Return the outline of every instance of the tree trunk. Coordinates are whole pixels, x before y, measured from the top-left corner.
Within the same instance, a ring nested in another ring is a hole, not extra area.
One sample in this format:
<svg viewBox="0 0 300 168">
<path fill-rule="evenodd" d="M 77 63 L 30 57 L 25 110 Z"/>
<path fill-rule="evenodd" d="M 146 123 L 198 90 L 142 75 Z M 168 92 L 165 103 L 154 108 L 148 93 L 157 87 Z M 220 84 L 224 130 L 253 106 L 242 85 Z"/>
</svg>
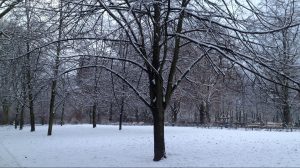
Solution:
<svg viewBox="0 0 300 168">
<path fill-rule="evenodd" d="M 45 123 L 45 117 L 43 105 L 43 101 L 41 101 L 41 106 L 40 107 L 42 112 L 43 110 L 41 117 L 40 115 L 41 123 L 42 127 Z"/>
<path fill-rule="evenodd" d="M 4 105 L 2 105 L 3 111 L 3 117 L 2 124 L 4 125 L 8 125 L 9 123 L 9 105 L 6 103 L 8 103 L 7 100 L 4 100 L 2 104 Z"/>
<path fill-rule="evenodd" d="M 26 52 L 27 50 L 26 59 L 27 69 L 26 74 L 27 82 L 28 96 L 29 106 L 30 118 L 31 132 L 35 131 L 35 122 L 34 109 L 33 96 L 32 75 L 31 68 L 31 64 L 30 57 L 31 59 L 30 50 L 30 42 L 31 41 L 27 40 L 26 45 Z M 30 22 L 30 13 L 29 8 L 30 4 L 29 0 L 27 0 L 25 1 L 26 7 L 26 14 L 27 32 L 27 38 L 31 37 L 30 36 L 31 31 Z"/>
<path fill-rule="evenodd" d="M 45 116 L 43 116 L 45 115 L 41 116 L 41 125 L 44 125 L 45 123 Z"/>
<path fill-rule="evenodd" d="M 55 112 L 54 110 L 55 106 L 56 90 L 58 74 L 58 72 L 60 61 L 61 47 L 61 43 L 59 40 L 61 40 L 62 34 L 62 1 L 60 1 L 59 12 L 59 20 L 58 35 L 58 41 L 56 51 L 55 63 L 53 71 L 53 77 L 51 89 L 51 93 L 49 117 L 48 130 L 47 136 L 48 135 L 49 137 L 52 133 L 52 129 Z"/>
<path fill-rule="evenodd" d="M 179 117 L 177 117 L 180 110 L 180 101 L 176 102 L 178 101 L 174 101 L 174 105 L 172 106 L 170 106 L 172 113 L 172 126 L 175 126 L 175 123 L 177 122 L 177 118 Z"/>
<path fill-rule="evenodd" d="M 178 113 L 174 111 L 173 111 L 172 124 L 172 126 L 176 126 L 175 125 L 177 121 L 178 116 L 177 118 L 178 114 Z"/>
<path fill-rule="evenodd" d="M 96 126 L 96 116 L 97 106 L 96 102 L 94 102 L 92 112 L 92 118 L 93 128 L 97 127 Z"/>
<path fill-rule="evenodd" d="M 20 122 L 19 129 L 22 130 L 24 125 L 24 107 L 25 109 L 24 105 L 21 106 L 20 117 Z M 26 103 L 25 101 L 24 103 Z"/>
<path fill-rule="evenodd" d="M 137 107 L 135 110 L 135 117 L 137 124 L 139 121 L 139 111 Z"/>
<path fill-rule="evenodd" d="M 57 81 L 55 80 L 52 81 L 51 94 L 50 105 L 49 118 L 48 127 L 48 131 L 47 135 L 50 136 L 52 135 L 52 130 L 54 115 L 54 107 L 55 101 L 56 91 L 56 87 Z"/>
<path fill-rule="evenodd" d="M 165 146 L 164 135 L 164 109 L 162 108 L 157 108 L 152 110 L 154 122 L 154 159 L 152 160 L 157 161 L 158 161 L 162 159 L 162 158 L 166 158 Z"/>
<path fill-rule="evenodd" d="M 289 91 L 287 86 L 282 86 L 283 94 L 283 100 L 284 98 L 283 103 L 283 126 L 286 127 L 289 125 L 290 125 L 291 121 L 290 109 L 289 102 Z M 288 85 L 286 80 L 285 84 Z"/>
<path fill-rule="evenodd" d="M 113 111 L 112 113 L 113 107 L 113 103 L 111 101 L 110 105 L 109 114 L 109 121 L 112 122 L 112 117 Z"/>
<path fill-rule="evenodd" d="M 64 124 L 64 118 L 65 104 L 65 100 L 62 105 L 62 111 L 60 121 L 60 125 L 63 126 Z"/>
<path fill-rule="evenodd" d="M 154 131 L 154 161 L 158 161 L 164 158 L 166 158 L 165 146 L 164 135 L 164 120 L 165 108 L 163 90 L 163 83 L 161 79 L 156 75 L 153 72 L 153 74 L 149 76 L 150 86 L 151 108 L 152 113 L 153 117 Z M 152 81 L 154 80 L 155 82 Z"/>
<path fill-rule="evenodd" d="M 29 91 L 29 106 L 30 114 L 30 118 L 31 132 L 34 132 L 35 130 L 35 120 L 34 109 L 33 98 L 32 91 Z M 31 87 L 29 87 L 30 89 L 28 90 L 31 90 Z"/>
<path fill-rule="evenodd" d="M 119 118 L 119 130 L 122 130 L 123 114 L 124 112 L 124 98 L 122 98 L 121 105 L 120 113 Z"/>
<path fill-rule="evenodd" d="M 289 104 L 288 103 L 284 103 L 283 108 L 283 123 L 284 125 L 282 126 L 286 127 L 291 123 L 291 119 L 290 112 Z"/>
<path fill-rule="evenodd" d="M 15 124 L 15 129 L 17 129 L 19 124 L 19 104 L 17 104 L 16 108 L 15 121 L 14 126 Z"/>
<path fill-rule="evenodd" d="M 204 123 L 204 118 L 205 116 L 204 105 L 202 101 L 201 103 L 198 107 L 199 115 L 199 121 L 200 125 L 203 125 Z"/>
<path fill-rule="evenodd" d="M 205 110 L 205 116 L 207 123 L 210 123 L 211 122 L 210 111 L 210 103 L 207 102 L 204 108 Z M 233 116 L 233 112 L 230 116 L 231 119 Z"/>
<path fill-rule="evenodd" d="M 164 106 L 164 102 L 165 96 L 164 98 L 163 82 L 161 78 L 160 79 L 160 74 L 155 73 L 152 69 L 148 75 L 149 79 L 149 86 L 151 105 L 151 109 L 153 117 L 154 131 L 154 161 L 158 161 L 165 157 L 166 157 L 165 147 L 164 134 L 164 114 L 165 110 Z M 161 6 L 160 2 L 162 1 L 158 1 L 153 5 L 154 7 L 154 21 L 153 44 L 152 49 L 153 47 L 152 56 L 152 66 L 157 70 L 159 69 L 160 65 L 160 49 L 161 49 L 160 45 L 161 35 L 160 37 L 161 31 L 161 24 L 160 26 L 161 20 Z"/>
<path fill-rule="evenodd" d="M 25 72 L 23 75 L 22 73 L 24 83 L 23 81 L 22 85 L 22 91 L 21 96 L 22 94 L 23 101 L 21 105 L 20 116 L 19 123 L 20 121 L 19 125 L 20 123 L 19 129 L 22 130 L 24 125 L 24 113 L 26 101 L 27 100 L 26 97 L 26 85 L 25 80 L 26 82 L 26 77 Z"/>
</svg>

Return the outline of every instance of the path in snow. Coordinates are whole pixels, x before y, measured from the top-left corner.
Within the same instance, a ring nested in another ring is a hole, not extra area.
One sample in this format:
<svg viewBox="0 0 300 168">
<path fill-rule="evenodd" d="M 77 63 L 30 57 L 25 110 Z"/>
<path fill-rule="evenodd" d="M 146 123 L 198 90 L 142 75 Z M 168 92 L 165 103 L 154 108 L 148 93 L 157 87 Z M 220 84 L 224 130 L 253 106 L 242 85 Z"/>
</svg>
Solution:
<svg viewBox="0 0 300 168">
<path fill-rule="evenodd" d="M 166 149 L 168 158 L 159 162 L 152 162 L 153 152 L 153 134 L 152 127 L 148 126 L 124 126 L 122 131 L 119 131 L 117 126 L 98 126 L 94 129 L 89 125 L 67 125 L 62 127 L 54 125 L 52 137 L 46 136 L 47 130 L 47 126 L 36 126 L 36 132 L 31 132 L 27 126 L 23 131 L 16 130 L 12 127 L 0 127 L 0 167 L 86 167 L 172 167 L 193 167 L 197 166 L 204 167 L 213 166 L 224 167 L 228 166 L 233 167 L 300 167 L 300 132 L 271 132 L 262 130 L 254 131 L 219 129 L 212 128 L 208 129 L 188 127 L 166 127 Z"/>
</svg>

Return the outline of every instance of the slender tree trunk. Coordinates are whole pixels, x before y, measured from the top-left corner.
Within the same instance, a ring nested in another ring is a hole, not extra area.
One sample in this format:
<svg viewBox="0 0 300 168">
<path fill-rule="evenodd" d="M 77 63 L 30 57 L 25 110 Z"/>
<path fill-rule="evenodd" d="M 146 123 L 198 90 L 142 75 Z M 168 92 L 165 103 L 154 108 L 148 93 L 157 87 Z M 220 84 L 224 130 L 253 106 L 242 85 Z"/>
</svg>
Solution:
<svg viewBox="0 0 300 168">
<path fill-rule="evenodd" d="M 98 87 L 98 78 L 100 78 L 96 75 L 99 73 L 98 70 L 97 66 L 98 64 L 98 59 L 96 56 L 95 61 L 95 66 L 94 79 L 94 83 L 93 98 L 94 100 L 92 112 L 92 118 L 93 128 L 97 127 L 96 126 L 97 120 L 96 122 L 97 108 L 97 103 Z"/>
<path fill-rule="evenodd" d="M 15 129 L 17 129 L 19 124 L 19 103 L 16 107 L 15 121 L 14 125 L 15 123 Z"/>
<path fill-rule="evenodd" d="M 29 82 L 28 83 L 27 88 L 28 86 L 28 96 L 29 106 L 30 120 L 31 132 L 34 132 L 35 130 L 35 121 L 34 106 L 33 99 L 32 88 L 30 80 L 31 78 L 30 72 L 27 73 L 27 78 Z"/>
<path fill-rule="evenodd" d="M 174 101 L 174 105 L 172 106 L 170 106 L 172 113 L 172 126 L 175 126 L 176 122 L 177 122 L 178 114 L 180 110 L 180 101 L 176 102 L 178 101 Z"/>
<path fill-rule="evenodd" d="M 135 117 L 137 124 L 139 121 L 139 111 L 137 107 L 135 110 Z"/>
<path fill-rule="evenodd" d="M 123 114 L 124 114 L 124 98 L 122 98 L 121 102 L 121 106 L 119 118 L 119 130 L 122 130 Z"/>
<path fill-rule="evenodd" d="M 19 122 L 20 121 L 19 129 L 22 130 L 24 125 L 24 113 L 25 107 L 26 99 L 25 95 L 26 96 L 24 92 L 23 95 L 24 93 L 23 98 L 23 104 L 21 105 L 20 116 Z"/>
<path fill-rule="evenodd" d="M 61 126 L 65 125 L 64 124 L 64 118 L 65 104 L 65 100 L 62 105 L 62 111 L 60 121 Z"/>
<path fill-rule="evenodd" d="M 45 123 L 45 117 L 44 110 L 43 101 L 41 101 L 41 106 L 40 107 L 42 112 L 43 110 L 41 117 L 40 118 L 41 120 L 41 124 L 44 125 Z"/>
<path fill-rule="evenodd" d="M 52 135 L 52 129 L 54 117 L 55 114 L 54 113 L 55 98 L 56 92 L 55 88 L 56 88 L 57 81 L 55 80 L 53 80 L 52 83 L 51 92 L 50 107 L 49 117 L 48 126 L 48 132 L 47 134 L 48 136 Z"/>
<path fill-rule="evenodd" d="M 58 77 L 58 72 L 60 61 L 61 47 L 61 43 L 59 40 L 61 40 L 62 34 L 62 20 L 63 22 L 62 15 L 62 0 L 60 0 L 59 15 L 60 13 L 59 21 L 58 34 L 58 41 L 56 50 L 56 54 L 55 63 L 53 71 L 53 77 L 51 89 L 51 95 L 49 112 L 49 116 L 48 131 L 47 135 L 50 136 L 52 135 L 52 130 L 54 117 L 55 113 L 54 109 L 55 107 L 56 89 Z"/>
<path fill-rule="evenodd" d="M 112 122 L 112 117 L 113 111 L 112 113 L 113 109 L 113 103 L 111 101 L 110 105 L 109 114 L 109 121 Z"/>
<path fill-rule="evenodd" d="M 20 122 L 19 129 L 22 130 L 24 125 L 24 107 L 25 109 L 24 105 L 21 106 L 20 117 Z"/>
<path fill-rule="evenodd" d="M 8 102 L 5 98 L 4 101 L 2 103 L 3 113 L 3 117 L 2 124 L 4 125 L 8 125 L 9 123 L 9 107 Z"/>
<path fill-rule="evenodd" d="M 34 132 L 35 130 L 35 116 L 34 111 L 33 96 L 31 91 L 30 91 L 29 96 L 29 104 L 30 118 L 31 132 Z M 32 89 L 28 89 L 30 90 L 31 90 Z"/>
<path fill-rule="evenodd" d="M 205 110 L 205 114 L 207 122 L 210 123 L 211 122 L 210 111 L 210 104 L 211 103 L 207 102 L 204 108 Z M 231 112 L 232 114 L 231 113 L 230 118 L 234 117 L 233 116 L 233 112 Z"/>
<path fill-rule="evenodd" d="M 20 116 L 20 124 L 19 129 L 22 130 L 24 125 L 24 114 L 26 102 L 27 98 L 26 100 L 26 85 L 25 80 L 26 82 L 26 76 L 24 72 L 22 75 L 23 76 L 22 89 L 21 95 L 22 95 L 23 100 L 21 105 Z M 25 72 L 25 69 L 24 70 Z"/>
<path fill-rule="evenodd" d="M 27 0 L 25 1 L 26 7 L 26 13 L 27 31 L 27 39 L 28 37 L 26 44 L 26 48 L 27 54 L 26 56 L 27 70 L 26 74 L 27 82 L 28 95 L 29 107 L 30 118 L 31 132 L 35 131 L 35 124 L 34 107 L 33 93 L 32 79 L 31 79 L 32 77 L 30 55 L 30 43 L 29 38 L 31 33 L 30 20 L 30 14 L 29 7 L 30 5 L 29 0 Z"/>
<path fill-rule="evenodd" d="M 92 112 L 92 118 L 93 128 L 97 127 L 96 126 L 96 116 L 97 106 L 96 102 L 94 102 Z"/>
</svg>

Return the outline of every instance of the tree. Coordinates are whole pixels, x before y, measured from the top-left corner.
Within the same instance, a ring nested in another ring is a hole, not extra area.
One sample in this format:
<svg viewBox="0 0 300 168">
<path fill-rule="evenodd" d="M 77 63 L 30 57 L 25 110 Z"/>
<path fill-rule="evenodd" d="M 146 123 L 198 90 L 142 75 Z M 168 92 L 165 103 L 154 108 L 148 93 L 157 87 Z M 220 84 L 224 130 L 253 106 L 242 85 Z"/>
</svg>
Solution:
<svg viewBox="0 0 300 168">
<path fill-rule="evenodd" d="M 272 60 L 268 64 L 269 68 L 270 67 L 281 73 L 277 74 L 272 73 L 272 71 L 268 69 L 264 69 L 264 73 L 269 76 L 273 80 L 277 83 L 268 83 L 266 87 L 269 87 L 268 91 L 271 97 L 275 103 L 277 108 L 281 111 L 283 126 L 291 125 L 292 121 L 292 117 L 291 113 L 293 98 L 298 93 L 288 87 L 295 83 L 285 77 L 286 75 L 296 80 L 298 71 L 296 67 L 299 56 L 298 48 L 299 46 L 299 26 L 294 27 L 287 27 L 271 34 L 267 39 L 261 39 L 260 38 L 261 42 L 271 47 L 266 47 L 262 54 Z M 295 14 L 295 1 L 265 1 L 265 3 L 261 4 L 263 9 L 265 13 L 273 17 L 268 21 L 274 25 L 278 24 L 283 25 L 296 19 L 294 16 Z M 285 76 L 281 75 L 284 74 Z"/>
<path fill-rule="evenodd" d="M 17 5 L 21 2 L 23 1 L 21 0 L 2 0 L 2 2 L 0 4 L 0 19 L 1 19 Z"/>
<path fill-rule="evenodd" d="M 55 106 L 55 101 L 57 89 L 57 82 L 59 75 L 58 77 L 60 62 L 60 57 L 62 48 L 61 45 L 62 33 L 63 33 L 62 29 L 63 25 L 63 0 L 60 0 L 59 3 L 59 19 L 58 32 L 58 36 L 57 41 L 58 39 L 56 51 L 55 61 L 53 69 L 53 79 L 51 85 L 51 96 L 50 100 L 49 117 L 48 131 L 47 135 L 49 136 L 52 135 L 52 129 L 55 112 L 54 110 Z"/>
<path fill-rule="evenodd" d="M 257 9 L 253 7 L 252 3 L 248 1 L 244 4 L 237 2 L 226 2 L 224 1 L 216 3 L 209 1 L 193 1 L 185 0 L 173 2 L 169 1 L 155 1 L 150 3 L 134 1 L 130 2 L 125 0 L 122 2 L 102 1 L 98 0 L 100 8 L 106 11 L 110 17 L 118 23 L 118 25 L 125 33 L 132 46 L 146 65 L 149 85 L 149 91 L 150 103 L 144 98 L 140 96 L 144 103 L 151 109 L 154 121 L 154 161 L 158 161 L 165 157 L 164 130 L 164 116 L 165 110 L 169 103 L 172 94 L 180 82 L 189 72 L 192 67 L 196 64 L 205 56 L 211 57 L 220 56 L 245 70 L 253 73 L 260 78 L 273 82 L 273 80 L 260 74 L 254 64 L 260 65 L 267 69 L 271 69 L 272 73 L 280 74 L 260 60 L 255 60 L 259 55 L 252 51 L 252 47 L 264 47 L 250 39 L 258 34 L 269 34 L 294 25 L 280 25 L 269 30 L 263 30 L 265 23 L 261 23 L 262 28 L 258 31 L 252 30 L 246 30 L 249 26 L 243 16 L 237 16 L 243 12 L 242 9 L 248 12 L 255 13 L 257 18 L 263 17 Z M 177 69 L 178 60 L 182 56 L 181 47 L 191 43 L 200 47 L 203 55 L 194 58 L 191 64 L 182 72 L 182 77 L 174 82 L 174 75 Z M 228 8 L 232 5 L 236 5 L 240 7 L 233 11 Z M 290 80 L 288 75 L 284 73 L 283 78 Z M 170 63 L 166 63 L 167 58 Z M 298 82 L 292 81 L 296 84 Z M 188 21 L 184 21 L 188 18 Z M 242 54 L 241 50 L 244 50 Z"/>
</svg>

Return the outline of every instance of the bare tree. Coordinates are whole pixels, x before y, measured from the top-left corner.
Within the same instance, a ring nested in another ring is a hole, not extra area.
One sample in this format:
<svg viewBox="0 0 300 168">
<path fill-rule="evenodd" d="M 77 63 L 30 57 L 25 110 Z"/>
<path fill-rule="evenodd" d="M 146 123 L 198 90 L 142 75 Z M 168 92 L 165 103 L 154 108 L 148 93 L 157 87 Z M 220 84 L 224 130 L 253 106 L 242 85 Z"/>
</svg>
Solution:
<svg viewBox="0 0 300 168">
<path fill-rule="evenodd" d="M 60 0 L 59 3 L 59 19 L 58 32 L 58 36 L 57 41 L 58 39 L 56 51 L 55 61 L 53 69 L 53 79 L 51 85 L 51 92 L 49 117 L 48 131 L 47 135 L 49 136 L 52 135 L 52 129 L 55 112 L 54 110 L 55 106 L 55 101 L 57 89 L 57 83 L 59 70 L 60 62 L 60 57 L 62 48 L 61 45 L 63 21 L 63 0 Z"/>
<path fill-rule="evenodd" d="M 17 5 L 21 2 L 23 1 L 21 0 L 2 0 L 0 3 L 0 20 L 3 17 L 9 12 Z"/>
</svg>

